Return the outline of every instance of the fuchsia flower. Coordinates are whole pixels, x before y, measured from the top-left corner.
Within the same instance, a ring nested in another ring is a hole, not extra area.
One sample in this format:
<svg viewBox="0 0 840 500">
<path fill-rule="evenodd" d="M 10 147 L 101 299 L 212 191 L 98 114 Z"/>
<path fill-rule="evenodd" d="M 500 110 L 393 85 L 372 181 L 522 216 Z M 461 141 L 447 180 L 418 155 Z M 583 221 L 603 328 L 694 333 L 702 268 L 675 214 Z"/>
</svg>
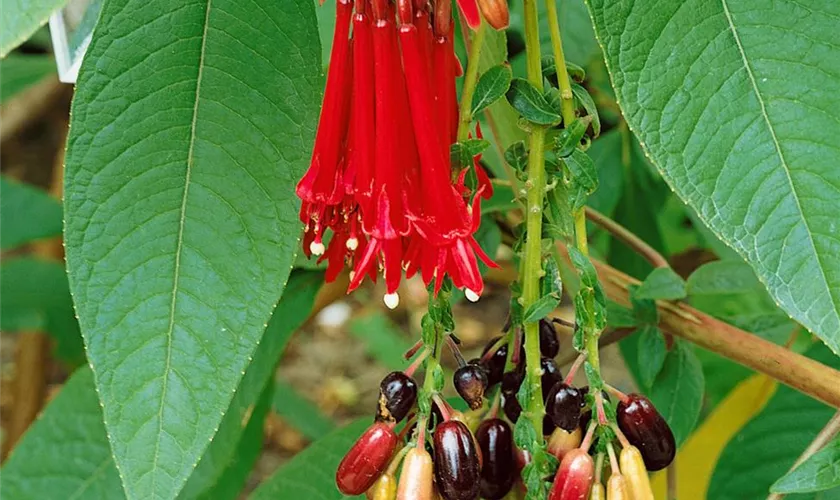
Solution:
<svg viewBox="0 0 840 500">
<path fill-rule="evenodd" d="M 488 176 L 474 159 L 478 187 L 473 193 L 464 183 L 464 171 L 453 183 L 449 149 L 456 139 L 457 111 L 455 80 L 460 67 L 454 52 L 450 0 L 434 1 L 434 27 L 430 21 L 429 3 L 423 0 L 361 0 L 338 0 L 334 43 L 321 116 L 310 168 L 298 185 L 297 194 L 303 200 L 300 216 L 306 227 L 303 252 L 328 260 L 327 281 L 334 280 L 345 264 L 352 269 L 349 292 L 358 287 L 367 275 L 374 282 L 380 269 L 386 285 L 385 303 L 391 308 L 399 304 L 397 292 L 404 268 L 408 278 L 418 273 L 427 284 L 434 281 L 437 294 L 446 275 L 474 301 L 484 290 L 477 259 L 496 267 L 473 238 L 480 221 L 480 198 L 491 192 Z M 326 228 L 333 233 L 328 249 L 322 244 Z M 475 1 L 458 1 L 475 7 Z"/>
</svg>

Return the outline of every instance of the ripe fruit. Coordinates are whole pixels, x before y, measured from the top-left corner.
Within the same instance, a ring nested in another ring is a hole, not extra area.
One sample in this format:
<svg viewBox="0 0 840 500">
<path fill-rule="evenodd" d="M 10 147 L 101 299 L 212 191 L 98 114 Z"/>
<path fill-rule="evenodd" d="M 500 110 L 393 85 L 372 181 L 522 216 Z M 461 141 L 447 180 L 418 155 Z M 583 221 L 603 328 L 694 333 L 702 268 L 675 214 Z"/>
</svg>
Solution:
<svg viewBox="0 0 840 500">
<path fill-rule="evenodd" d="M 607 500 L 631 500 L 630 491 L 625 478 L 621 473 L 613 473 L 610 478 L 607 485 Z"/>
<path fill-rule="evenodd" d="M 631 495 L 633 500 L 654 500 L 654 498 L 649 479 L 643 458 L 639 450 L 634 446 L 630 445 L 623 448 L 620 454 L 620 469 L 627 482 L 628 487 L 628 491 Z"/>
<path fill-rule="evenodd" d="M 382 422 L 399 422 L 405 417 L 414 405 L 417 397 L 417 386 L 414 380 L 398 370 L 387 375 L 382 381 L 380 385 L 380 392 L 376 420 Z"/>
<path fill-rule="evenodd" d="M 550 416 L 555 425 L 560 428 L 568 431 L 572 431 L 580 425 L 581 410 L 585 403 L 583 396 L 579 390 L 562 382 L 558 382 L 549 391 L 545 401 L 546 414 Z"/>
<path fill-rule="evenodd" d="M 539 322 L 540 344 L 540 349 L 542 356 L 550 358 L 555 358 L 559 352 L 560 346 L 557 336 L 557 332 L 552 322 L 546 319 L 541 319 Z"/>
<path fill-rule="evenodd" d="M 542 371 L 541 382 L 543 401 L 547 397 L 549 392 L 554 385 L 563 380 L 562 374 L 552 358 L 542 357 L 541 360 L 541 367 Z"/>
<path fill-rule="evenodd" d="M 412 448 L 407 454 L 403 462 L 397 494 L 397 500 L 431 500 L 433 492 L 433 464 L 432 459 L 428 452 L 424 449 Z"/>
<path fill-rule="evenodd" d="M 479 495 L 480 469 L 478 458 L 472 435 L 466 425 L 461 422 L 451 420 L 438 425 L 434 434 L 435 468 L 435 475 L 440 494 L 446 500 L 473 500 Z"/>
<path fill-rule="evenodd" d="M 496 351 L 489 360 L 484 363 L 488 379 L 488 387 L 492 387 L 502 381 L 502 379 L 507 358 L 508 348 L 507 343 Z M 492 339 L 487 343 L 482 352 L 482 357 L 503 337 L 499 336 Z M 520 359 L 524 359 L 524 346 L 520 350 Z"/>
<path fill-rule="evenodd" d="M 389 474 L 383 474 L 366 493 L 366 498 L 369 500 L 394 500 L 397 490 L 397 482 L 395 477 Z"/>
<path fill-rule="evenodd" d="M 515 423 L 518 419 L 522 411 L 521 405 L 519 403 L 516 396 L 524 377 L 522 373 L 516 371 L 505 373 L 503 378 L 501 387 L 502 395 L 503 411 L 510 421 Z"/>
<path fill-rule="evenodd" d="M 453 383 L 458 393 L 468 404 L 471 409 L 475 410 L 481 408 L 483 401 L 484 392 L 488 384 L 487 376 L 484 369 L 479 365 L 468 364 L 456 370 L 453 377 Z"/>
<path fill-rule="evenodd" d="M 500 419 L 494 418 L 482 422 L 476 432 L 476 436 L 484 461 L 481 471 L 480 492 L 482 497 L 488 500 L 497 500 L 503 498 L 510 490 L 516 478 L 514 466 L 514 456 L 512 432 L 508 424 Z"/>
<path fill-rule="evenodd" d="M 582 441 L 583 433 L 581 428 L 577 427 L 573 431 L 569 432 L 562 428 L 558 428 L 553 431 L 548 441 L 547 447 L 549 452 L 559 460 L 562 460 L 568 452 L 579 447 Z"/>
<path fill-rule="evenodd" d="M 346 495 L 360 495 L 370 488 L 382 474 L 389 462 L 397 444 L 397 436 L 387 424 L 380 422 L 374 422 L 358 439 L 343 458 L 336 472 L 336 483 L 340 491 Z"/>
<path fill-rule="evenodd" d="M 618 425 L 627 438 L 629 442 L 639 448 L 648 471 L 658 471 L 668 466 L 674 459 L 676 452 L 676 446 L 673 434 L 667 423 L 648 398 L 638 394 L 629 394 L 627 401 L 619 401 L 616 411 Z"/>
<path fill-rule="evenodd" d="M 556 473 L 553 485 L 548 495 L 548 500 L 587 500 L 594 476 L 594 462 L 591 456 L 582 449 L 578 448 L 567 453 L 561 462 Z"/>
</svg>

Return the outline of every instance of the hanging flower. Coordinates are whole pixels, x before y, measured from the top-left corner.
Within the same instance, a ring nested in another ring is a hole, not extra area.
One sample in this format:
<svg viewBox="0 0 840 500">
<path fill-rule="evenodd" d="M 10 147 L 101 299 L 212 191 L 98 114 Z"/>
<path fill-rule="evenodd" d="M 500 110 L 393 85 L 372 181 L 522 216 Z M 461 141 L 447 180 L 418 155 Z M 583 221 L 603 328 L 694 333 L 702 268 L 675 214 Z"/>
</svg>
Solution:
<svg viewBox="0 0 840 500">
<path fill-rule="evenodd" d="M 463 170 L 454 182 L 449 151 L 455 141 L 458 118 L 455 83 L 461 67 L 454 53 L 450 0 L 434 1 L 434 27 L 426 0 L 398 0 L 395 5 L 389 0 L 338 0 L 335 35 L 322 113 L 310 168 L 298 185 L 297 194 L 302 199 L 301 218 L 307 225 L 303 251 L 328 262 L 327 281 L 333 280 L 346 265 L 352 270 L 348 292 L 356 289 L 367 276 L 375 281 L 380 270 L 383 275 L 386 289 L 385 303 L 395 308 L 399 301 L 397 293 L 404 269 L 407 277 L 418 274 L 438 292 L 446 275 L 474 301 L 484 290 L 477 260 L 496 266 L 473 238 L 480 222 L 480 198 L 492 192 L 488 177 L 475 158 L 474 167 L 478 186 L 474 191 L 465 186 Z M 333 233 L 327 249 L 322 241 L 326 228 Z M 464 2 L 478 15 L 474 0 Z"/>
</svg>

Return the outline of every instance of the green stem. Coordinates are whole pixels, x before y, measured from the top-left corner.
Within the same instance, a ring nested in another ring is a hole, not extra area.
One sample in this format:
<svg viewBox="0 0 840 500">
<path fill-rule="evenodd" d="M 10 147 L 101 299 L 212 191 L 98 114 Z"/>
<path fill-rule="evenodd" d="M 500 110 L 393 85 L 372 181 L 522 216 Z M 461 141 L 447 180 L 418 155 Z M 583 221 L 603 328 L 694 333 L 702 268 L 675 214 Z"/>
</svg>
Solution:
<svg viewBox="0 0 840 500">
<path fill-rule="evenodd" d="M 561 98 L 561 113 L 563 117 L 564 127 L 566 127 L 575 120 L 576 116 L 574 104 L 574 100 L 570 81 L 566 67 L 559 25 L 555 0 L 545 0 L 547 9 L 547 16 L 551 38 L 553 53 Z"/>
<path fill-rule="evenodd" d="M 457 141 L 462 142 L 468 138 L 473 117 L 472 114 L 472 102 L 475 89 L 478 79 L 478 73 L 480 62 L 480 56 L 486 32 L 486 23 L 482 20 L 478 28 L 474 33 L 470 42 L 466 72 L 464 79 L 459 107 L 459 122 L 457 132 Z"/>
<path fill-rule="evenodd" d="M 544 163 L 544 150 L 545 128 L 532 124 L 529 141 L 528 178 L 525 186 L 527 193 L 526 216 L 526 236 L 524 262 L 522 267 L 523 307 L 526 310 L 539 299 L 540 289 L 539 285 L 542 269 L 541 227 L 543 215 L 543 205 L 546 181 Z M 538 435 L 541 435 L 542 423 L 545 411 L 542 399 L 541 382 L 541 356 L 539 346 L 539 326 L 535 321 L 524 324 L 524 340 L 528 382 L 530 386 L 531 399 L 528 404 L 527 413 Z M 536 7 L 536 0 L 524 0 L 525 36 L 528 80 L 541 91 L 543 84 L 539 38 L 539 31 Z"/>
</svg>

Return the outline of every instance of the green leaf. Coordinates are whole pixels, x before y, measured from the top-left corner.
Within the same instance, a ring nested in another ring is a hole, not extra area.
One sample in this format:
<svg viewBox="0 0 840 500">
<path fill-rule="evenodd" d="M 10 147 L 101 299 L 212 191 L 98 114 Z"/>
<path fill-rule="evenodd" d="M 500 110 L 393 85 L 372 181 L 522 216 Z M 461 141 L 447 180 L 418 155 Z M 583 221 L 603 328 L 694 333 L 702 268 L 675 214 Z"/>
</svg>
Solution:
<svg viewBox="0 0 840 500">
<path fill-rule="evenodd" d="M 578 147 L 591 121 L 590 117 L 574 120 L 569 126 L 565 128 L 555 137 L 554 146 L 554 151 L 557 156 L 566 158 L 571 155 Z"/>
<path fill-rule="evenodd" d="M 323 273 L 308 271 L 296 271 L 291 274 L 283 295 L 265 329 L 252 361 L 248 367 L 221 422 L 219 429 L 178 497 L 185 500 L 199 497 L 219 481 L 219 477 L 235 458 L 244 430 L 242 424 L 252 410 L 268 382 L 273 376 L 277 362 L 292 335 L 303 323 L 309 315 L 323 279 Z"/>
<path fill-rule="evenodd" d="M 624 189 L 624 168 L 621 162 L 621 135 L 619 131 L 614 130 L 604 134 L 594 141 L 587 153 L 593 161 L 598 175 L 598 189 L 587 198 L 587 204 L 607 216 L 612 216 Z"/>
<path fill-rule="evenodd" d="M 272 400 L 274 392 L 274 382 L 270 377 L 267 383 L 255 405 L 249 408 L 249 412 L 243 420 L 245 424 L 237 447 L 230 463 L 222 472 L 214 486 L 199 497 L 204 500 L 233 500 L 237 499 L 262 451 L 264 426 L 266 418 L 272 406 Z"/>
<path fill-rule="evenodd" d="M 557 11 L 565 56 L 570 60 L 582 66 L 587 66 L 592 62 L 602 57 L 601 50 L 595 37 L 590 18 L 583 0 L 564 0 L 557 3 Z M 550 54 L 552 50 L 550 30 L 548 24 L 546 6 L 545 2 L 536 2 L 539 24 L 540 45 L 544 54 Z M 510 2 L 510 9 L 511 29 L 524 26 L 523 2 Z"/>
<path fill-rule="evenodd" d="M 56 64 L 52 57 L 43 55 L 28 55 L 10 54 L 0 62 L 0 102 L 3 102 L 40 81 L 45 77 L 56 72 Z"/>
<path fill-rule="evenodd" d="M 840 148 L 840 124 L 834 112 L 840 105 L 840 50 L 834 36 L 840 5 L 831 0 L 816 0 L 805 5 L 787 2 L 783 8 L 769 8 L 769 2 L 708 2 L 701 0 L 665 3 L 647 0 L 617 4 L 606 0 L 589 0 L 590 9 L 625 116 L 664 178 L 714 232 L 746 259 L 781 307 L 830 346 L 835 353 L 840 353 L 840 264 L 835 223 L 840 183 L 836 161 Z"/>
<path fill-rule="evenodd" d="M 653 270 L 635 292 L 635 296 L 641 299 L 664 300 L 674 300 L 681 299 L 686 297 L 686 282 L 670 268 L 665 267 L 661 267 Z"/>
<path fill-rule="evenodd" d="M 620 305 L 615 302 L 608 300 L 607 305 L 607 314 L 609 325 L 613 328 L 628 328 L 638 325 L 633 311 Z"/>
<path fill-rule="evenodd" d="M 385 315 L 380 312 L 374 312 L 351 319 L 348 326 L 350 333 L 364 344 L 370 356 L 388 368 L 394 370 L 400 370 L 404 368 L 405 362 L 403 355 L 413 344 L 406 336 L 404 332 Z"/>
<path fill-rule="evenodd" d="M 827 406 L 789 387 L 780 385 L 774 395 L 760 413 L 732 438 L 722 452 L 710 482 L 707 497 L 722 500 L 737 500 L 766 497 L 772 484 L 789 470 L 796 459 L 835 413 L 836 409 Z M 836 368 L 840 368 L 840 360 L 823 345 L 817 344 L 807 352 L 807 356 Z M 840 489 L 836 488 L 819 494 L 810 494 L 787 497 L 798 500 L 819 500 L 839 498 Z"/>
<path fill-rule="evenodd" d="M 578 108 L 582 107 L 586 112 L 586 116 L 591 117 L 591 126 L 595 137 L 600 136 L 601 126 L 600 119 L 597 106 L 588 91 L 582 86 L 574 82 L 571 82 L 572 92 Z"/>
<path fill-rule="evenodd" d="M 219 426 L 257 346 L 294 261 L 299 231 L 294 185 L 306 167 L 318 111 L 320 77 L 319 48 L 312 1 L 243 3 L 230 0 L 192 0 L 175 4 L 158 0 L 116 0 L 105 3 L 81 71 L 73 106 L 65 182 L 66 247 L 70 283 L 102 405 L 112 449 L 127 495 L 134 498 L 173 498 L 182 489 Z"/>
<path fill-rule="evenodd" d="M 0 176 L 0 249 L 7 250 L 38 239 L 60 236 L 62 229 L 62 210 L 60 202 L 36 187 L 10 180 L 5 176 Z"/>
<path fill-rule="evenodd" d="M 473 165 L 475 156 L 480 154 L 490 145 L 489 141 L 482 139 L 468 139 L 464 141 L 455 143 L 450 146 L 450 156 L 452 163 L 463 168 L 467 168 Z"/>
<path fill-rule="evenodd" d="M 482 211 L 482 215 L 498 212 L 506 212 L 518 208 L 519 206 L 516 201 L 516 198 L 511 187 L 507 185 L 498 184 L 494 184 L 493 188 L 494 192 L 490 199 L 483 202 L 481 206 Z"/>
<path fill-rule="evenodd" d="M 553 55 L 547 55 L 542 57 L 541 63 L 543 76 L 547 78 L 556 77 L 556 67 Z M 571 79 L 578 82 L 584 81 L 586 74 L 584 68 L 567 60 L 565 63 L 567 72 Z M 556 78 L 553 78 L 552 84 L 556 84 Z"/>
<path fill-rule="evenodd" d="M 525 119 L 535 124 L 553 126 L 561 122 L 561 117 L 552 107 L 549 102 L 537 88 L 528 81 L 520 78 L 514 78 L 506 95 L 508 101 L 514 109 L 520 113 Z"/>
<path fill-rule="evenodd" d="M 518 171 L 525 171 L 527 168 L 528 156 L 528 152 L 523 141 L 517 141 L 507 148 L 504 155 L 506 162 L 513 168 Z"/>
<path fill-rule="evenodd" d="M 0 58 L 4 57 L 13 49 L 25 41 L 43 25 L 47 22 L 51 14 L 65 5 L 68 0 L 30 0 L 26 1 L 6 2 L 3 5 L 3 14 L 0 18 Z"/>
<path fill-rule="evenodd" d="M 763 288 L 751 267 L 742 261 L 723 260 L 710 262 L 699 267 L 689 276 L 686 284 L 688 293 L 692 296 L 709 295 L 750 294 L 763 292 Z"/>
<path fill-rule="evenodd" d="M 472 109 L 471 113 L 474 115 L 495 102 L 503 96 L 507 92 L 512 80 L 512 74 L 509 66 L 503 64 L 491 68 L 483 73 L 476 84 L 472 101 Z"/>
<path fill-rule="evenodd" d="M 822 491 L 840 486 L 840 438 L 836 438 L 822 449 L 792 471 L 788 473 L 777 481 L 771 486 L 771 491 L 775 493 L 804 493 Z"/>
<path fill-rule="evenodd" d="M 638 365 L 640 382 L 645 388 L 650 388 L 663 367 L 668 352 L 666 347 L 666 343 L 663 335 L 655 325 L 646 325 L 639 328 L 638 335 Z"/>
<path fill-rule="evenodd" d="M 275 387 L 272 406 L 275 412 L 308 439 L 314 441 L 333 430 L 336 426 L 335 422 L 327 416 L 311 401 L 299 393 L 288 383 L 277 381 Z"/>
<path fill-rule="evenodd" d="M 48 334 L 55 339 L 56 345 L 55 351 L 57 356 L 71 366 L 77 366 L 85 362 L 84 347 L 78 323 L 76 319 L 65 270 L 61 262 L 24 257 L 5 260 L 0 263 L 0 330 L 8 332 L 40 331 Z"/>
<path fill-rule="evenodd" d="M 253 500 L 301 499 L 314 500 L 337 500 L 347 498 L 364 498 L 364 496 L 354 497 L 346 497 L 339 492 L 335 485 L 335 472 L 343 456 L 371 423 L 371 418 L 364 417 L 323 437 L 295 456 L 256 489 L 248 499 Z"/>
<path fill-rule="evenodd" d="M 564 158 L 565 165 L 567 165 L 572 176 L 571 181 L 571 188 L 573 199 L 572 209 L 576 211 L 585 205 L 587 197 L 597 189 L 598 185 L 598 175 L 591 158 L 585 152 L 575 149 L 570 156 Z"/>
<path fill-rule="evenodd" d="M 668 423 L 672 430 L 678 446 L 687 439 L 697 422 L 702 404 L 704 389 L 704 381 L 702 367 L 688 342 L 676 341 L 674 346 L 665 359 L 664 363 L 649 392 L 650 399 Z"/>
<path fill-rule="evenodd" d="M 16 446 L 3 467 L 0 476 L 0 485 L 4 498 L 19 500 L 40 500 L 49 498 L 104 499 L 115 499 L 125 498 L 118 473 L 111 456 L 111 451 L 102 421 L 102 414 L 94 385 L 93 374 L 86 365 L 75 372 Z"/>
<path fill-rule="evenodd" d="M 553 295 L 544 295 L 526 309 L 523 315 L 523 323 L 527 323 L 536 322 L 545 317 L 555 309 L 560 304 L 560 298 Z"/>
</svg>

